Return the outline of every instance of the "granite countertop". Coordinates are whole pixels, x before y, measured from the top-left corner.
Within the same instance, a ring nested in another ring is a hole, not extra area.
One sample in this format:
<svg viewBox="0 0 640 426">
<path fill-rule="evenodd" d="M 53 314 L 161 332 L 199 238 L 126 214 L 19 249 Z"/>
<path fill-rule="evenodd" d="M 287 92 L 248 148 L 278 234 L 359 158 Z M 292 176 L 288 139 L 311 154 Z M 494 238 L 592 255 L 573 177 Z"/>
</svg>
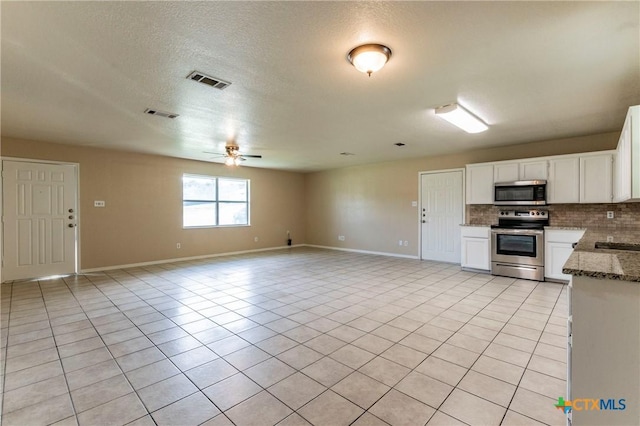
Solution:
<svg viewBox="0 0 640 426">
<path fill-rule="evenodd" d="M 615 248 L 623 248 L 640 250 L 640 228 L 621 228 L 615 229 L 593 228 L 587 228 L 586 232 L 563 267 L 563 273 L 579 276 L 585 276 L 600 279 L 609 279 L 640 282 L 640 251 L 619 250 Z M 600 245 L 601 248 L 596 248 L 596 243 L 605 243 Z"/>
</svg>

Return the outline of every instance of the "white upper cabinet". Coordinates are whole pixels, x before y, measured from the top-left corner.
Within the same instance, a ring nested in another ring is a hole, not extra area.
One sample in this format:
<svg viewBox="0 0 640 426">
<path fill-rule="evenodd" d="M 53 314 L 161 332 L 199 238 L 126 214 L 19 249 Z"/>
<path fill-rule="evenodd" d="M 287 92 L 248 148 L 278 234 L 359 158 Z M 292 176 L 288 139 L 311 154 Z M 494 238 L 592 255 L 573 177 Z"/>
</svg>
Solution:
<svg viewBox="0 0 640 426">
<path fill-rule="evenodd" d="M 477 165 L 466 165 L 466 204 L 493 204 L 493 196 L 494 168 L 493 164 L 481 164 Z"/>
<path fill-rule="evenodd" d="M 614 201 L 619 202 L 630 200 L 640 200 L 640 106 L 634 106 L 629 108 L 627 115 L 618 144 L 614 173 L 615 177 L 614 182 Z"/>
<path fill-rule="evenodd" d="M 513 163 L 500 163 L 494 164 L 494 176 L 493 183 L 507 182 L 511 182 L 520 180 L 519 175 L 519 165 L 518 161 Z"/>
<path fill-rule="evenodd" d="M 549 159 L 549 174 L 547 186 L 547 203 L 552 204 L 578 203 L 580 200 L 580 192 L 579 188 L 580 182 L 580 159 L 577 157 L 568 157 Z"/>
<path fill-rule="evenodd" d="M 540 180 L 547 180 L 548 161 L 546 160 L 538 160 L 530 161 L 528 160 L 515 162 L 501 163 L 494 163 L 494 183 L 519 181 Z"/>
<path fill-rule="evenodd" d="M 580 203 L 608 203 L 612 202 L 613 194 L 612 176 L 613 176 L 613 154 L 606 154 L 602 155 L 597 155 L 580 157 Z"/>
<path fill-rule="evenodd" d="M 640 200 L 640 135 L 633 136 L 634 126 L 640 127 L 640 106 L 633 112 L 639 117 L 629 119 L 625 125 L 617 151 L 604 151 L 490 163 L 472 164 L 466 165 L 466 204 L 493 204 L 493 184 L 501 182 L 547 180 L 547 204 L 593 203 L 611 203 L 614 199 L 618 202 L 633 199 Z M 614 163 L 615 165 L 615 183 L 614 180 Z M 634 172 L 638 177 L 633 177 Z"/>
<path fill-rule="evenodd" d="M 548 160 L 536 160 L 534 161 L 525 161 L 519 163 L 519 179 L 524 181 L 533 180 L 548 180 Z"/>
</svg>

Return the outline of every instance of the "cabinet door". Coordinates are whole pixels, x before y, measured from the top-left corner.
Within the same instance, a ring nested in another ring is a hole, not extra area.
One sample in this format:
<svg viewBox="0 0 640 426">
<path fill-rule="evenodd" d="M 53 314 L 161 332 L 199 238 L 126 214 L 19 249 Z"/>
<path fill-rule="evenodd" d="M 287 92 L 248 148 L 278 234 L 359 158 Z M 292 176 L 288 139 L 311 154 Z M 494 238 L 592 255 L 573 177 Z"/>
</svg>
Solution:
<svg viewBox="0 0 640 426">
<path fill-rule="evenodd" d="M 519 175 L 521 180 L 548 180 L 548 162 L 545 160 L 541 160 L 539 161 L 521 162 L 519 165 Z"/>
<path fill-rule="evenodd" d="M 508 163 L 506 164 L 494 164 L 494 183 L 505 182 L 511 182 L 519 180 L 519 163 Z"/>
<path fill-rule="evenodd" d="M 614 202 L 622 202 L 628 200 L 632 197 L 631 190 L 631 181 L 632 183 L 631 168 L 632 161 L 631 152 L 631 114 L 629 114 L 626 119 L 618 144 L 615 162 L 614 178 Z"/>
<path fill-rule="evenodd" d="M 635 200 L 640 200 L 640 105 L 629 107 L 628 116 L 629 123 L 628 128 L 631 157 L 630 173 L 631 177 L 631 198 Z"/>
<path fill-rule="evenodd" d="M 562 271 L 563 266 L 566 262 L 573 251 L 571 243 L 547 242 L 545 254 L 545 277 L 560 280 L 571 280 L 571 275 L 563 274 Z"/>
<path fill-rule="evenodd" d="M 468 165 L 466 168 L 466 204 L 493 204 L 493 164 L 488 165 Z"/>
<path fill-rule="evenodd" d="M 613 158 L 610 153 L 605 155 L 597 155 L 580 158 L 580 203 L 608 203 L 612 202 L 612 176 Z"/>
<path fill-rule="evenodd" d="M 579 157 L 567 157 L 569 158 L 549 159 L 549 177 L 547 186 L 548 196 L 548 203 L 552 204 L 569 203 L 578 203 L 580 200 L 580 161 Z"/>
<path fill-rule="evenodd" d="M 461 266 L 464 267 L 482 270 L 490 270 L 489 253 L 489 239 L 482 238 L 462 237 L 462 253 L 461 260 L 462 258 Z"/>
</svg>

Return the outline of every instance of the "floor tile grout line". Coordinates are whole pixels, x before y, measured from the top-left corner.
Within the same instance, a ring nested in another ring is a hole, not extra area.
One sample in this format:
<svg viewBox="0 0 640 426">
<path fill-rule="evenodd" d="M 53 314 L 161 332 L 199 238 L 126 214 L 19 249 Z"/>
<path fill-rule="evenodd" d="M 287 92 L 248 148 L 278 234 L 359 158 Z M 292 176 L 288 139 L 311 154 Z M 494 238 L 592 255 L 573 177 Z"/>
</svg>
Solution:
<svg viewBox="0 0 640 426">
<path fill-rule="evenodd" d="M 483 287 L 489 283 L 485 282 L 479 287 L 475 287 L 472 292 L 466 287 L 464 291 L 464 297 L 460 298 L 461 294 L 457 294 L 452 292 L 457 286 L 461 285 L 464 281 L 457 282 L 444 286 L 438 286 L 438 284 L 453 276 L 457 275 L 458 271 L 453 271 L 443 276 L 439 276 L 439 280 L 434 282 L 423 283 L 422 288 L 415 287 L 406 287 L 420 280 L 417 277 L 410 280 L 405 279 L 410 275 L 416 274 L 416 271 L 411 271 L 407 274 L 402 274 L 403 279 L 400 284 L 389 285 L 392 280 L 387 279 L 376 283 L 376 285 L 380 284 L 384 290 L 379 292 L 378 291 L 368 295 L 368 297 L 359 301 L 355 301 L 352 305 L 357 305 L 368 308 L 370 312 L 364 313 L 361 312 L 356 318 L 348 322 L 336 321 L 340 324 L 337 327 L 348 326 L 349 322 L 354 321 L 359 318 L 365 318 L 377 309 L 374 304 L 367 303 L 368 301 L 372 301 L 383 295 L 390 294 L 394 294 L 391 298 L 384 300 L 383 306 L 393 306 L 397 308 L 386 310 L 382 309 L 382 311 L 387 313 L 390 317 L 386 321 L 383 321 L 374 329 L 365 333 L 365 335 L 374 335 L 372 332 L 386 325 L 395 327 L 396 326 L 389 323 L 400 317 L 402 317 L 409 312 L 424 304 L 428 301 L 436 298 L 444 294 L 446 294 L 451 297 L 455 297 L 459 299 L 453 304 L 442 310 L 435 316 L 430 318 L 431 319 L 439 317 L 449 318 L 441 314 L 450 310 L 455 311 L 455 309 L 452 309 L 455 305 L 465 298 L 478 292 Z M 333 312 L 329 313 L 319 313 L 320 317 L 318 319 L 326 318 L 333 313 L 344 311 L 345 312 L 354 313 L 346 310 L 347 308 L 343 306 L 337 308 L 331 305 L 331 300 L 325 300 L 319 303 L 315 304 L 315 306 L 299 307 L 301 301 L 308 300 L 314 297 L 314 295 L 307 295 L 305 298 L 296 300 L 288 301 L 283 305 L 275 308 L 287 306 L 295 307 L 300 312 L 311 312 L 311 309 L 322 306 L 326 306 L 333 309 Z M 396 302 L 406 299 L 412 294 L 417 293 L 428 287 L 432 287 L 437 288 L 438 292 L 436 295 L 432 295 L 427 299 L 423 300 L 420 304 L 416 305 L 396 304 Z M 239 294 L 243 291 L 228 291 L 236 288 L 248 291 L 243 284 L 225 283 L 220 289 L 216 289 L 217 286 L 211 286 L 211 280 L 210 282 L 199 284 L 207 286 L 219 292 L 224 292 L 237 299 L 238 300 L 244 300 L 244 297 L 235 297 Z M 271 300 L 279 300 L 282 298 L 282 294 L 278 295 L 273 293 L 278 293 L 290 291 L 291 287 L 282 287 L 278 284 L 273 285 L 273 281 L 270 282 L 270 287 L 272 287 L 269 292 L 262 292 L 254 296 L 254 301 L 262 297 L 266 294 L 273 297 L 266 297 Z M 144 284 L 151 289 L 161 292 L 178 303 L 188 307 L 193 311 L 200 313 L 197 309 L 190 308 L 188 304 L 189 302 L 183 302 L 184 298 L 175 298 L 175 293 L 171 294 L 162 292 L 162 286 L 157 287 L 155 282 L 152 281 Z M 345 294 L 357 294 L 357 292 L 366 290 L 365 289 L 362 284 L 358 283 L 354 280 L 350 278 L 349 285 L 349 291 Z M 207 292 L 203 292 L 202 288 L 196 288 L 196 290 L 187 286 L 181 286 L 181 287 L 195 296 L 205 298 Z M 410 330 L 400 327 L 404 331 L 408 333 L 398 340 L 390 340 L 392 346 L 399 345 L 404 345 L 400 342 L 405 338 L 415 333 L 416 329 Z M 115 293 L 103 293 L 106 298 L 121 312 L 124 313 L 118 305 L 116 300 L 112 299 L 112 296 L 122 294 L 119 292 Z M 319 288 L 315 284 L 316 280 L 305 282 L 303 289 L 305 292 L 311 290 Z M 487 306 L 498 296 L 493 296 L 479 295 L 483 297 L 492 297 L 492 301 L 485 303 L 485 307 L 464 323 L 467 324 L 473 317 L 478 316 L 478 313 L 487 308 Z M 129 293 L 133 294 L 138 298 L 144 300 L 144 297 L 136 293 L 124 284 L 123 286 Z M 331 289 L 329 290 L 332 292 L 337 290 L 337 285 L 336 281 L 329 280 Z M 283 330 L 281 331 L 273 331 L 277 334 L 273 337 L 281 336 L 286 338 L 290 338 L 284 334 L 288 330 Z M 267 339 L 261 339 L 254 342 L 248 342 L 248 345 L 262 349 L 256 344 Z M 227 329 L 233 335 L 242 338 L 239 334 L 249 330 L 238 331 L 234 331 Z M 301 342 L 296 340 L 296 347 L 302 346 L 307 347 L 305 344 L 310 340 L 308 340 Z M 329 329 L 321 333 L 336 339 L 333 335 L 329 334 L 334 329 Z M 346 345 L 353 344 L 354 339 L 348 341 L 337 338 Z M 283 314 L 277 314 L 282 316 L 282 318 L 289 318 L 293 313 L 285 313 Z M 431 356 L 437 348 L 429 353 L 426 353 L 425 359 Z M 155 310 L 170 320 L 173 317 L 169 317 L 161 311 Z M 334 352 L 340 349 L 340 347 L 332 352 L 323 356 L 323 358 L 328 357 Z M 237 313 L 238 308 L 226 308 Z M 269 353 L 270 359 L 279 355 L 279 354 L 272 355 L 272 353 Z M 182 326 L 189 323 L 179 324 L 176 323 L 176 326 L 182 328 Z M 300 323 L 300 326 L 307 326 L 306 324 L 311 321 Z M 374 353 L 374 358 L 379 357 L 384 358 L 379 354 Z M 240 314 L 243 318 L 248 318 L 250 315 Z M 256 326 L 264 326 L 269 323 L 260 323 Z M 413 291 L 400 291 L 400 289 L 407 289 L 409 288 Z M 460 330 L 454 332 L 445 342 L 448 340 Z M 547 315 L 547 324 L 549 320 L 552 314 Z M 168 277 L 159 277 L 163 280 L 168 280 Z M 193 337 L 192 333 L 187 331 L 187 335 Z M 441 272 L 450 268 L 440 268 Z M 218 326 L 224 327 L 226 324 L 218 324 Z M 202 345 L 206 346 L 203 341 L 199 341 Z M 294 367 L 295 372 L 300 370 Z M 315 285 L 309 285 L 312 281 Z M 444 342 L 440 342 L 439 348 Z M 265 301 L 257 302 L 255 303 L 263 303 Z M 274 312 L 268 309 L 265 311 Z M 380 318 L 375 317 L 379 322 Z M 224 359 L 224 355 L 219 357 Z M 207 300 L 212 300 L 211 298 L 207 298 Z M 468 276 L 466 280 L 470 280 Z M 203 318 L 211 318 L 205 316 Z M 538 341 L 541 339 L 538 336 Z M 184 373 L 183 370 L 178 370 Z M 359 372 L 359 369 L 354 370 Z M 154 306 L 146 304 L 151 307 Z M 456 311 L 461 312 L 464 313 L 464 311 Z M 510 316 L 513 317 L 515 313 Z M 261 307 L 256 304 L 255 306 Z M 226 307 L 224 305 L 218 305 Z M 531 312 L 536 312 L 535 310 Z M 331 319 L 335 321 L 332 317 Z M 377 336 L 383 338 L 385 337 Z M 364 350 L 368 352 L 365 348 Z M 335 360 L 337 362 L 341 361 Z M 331 389 L 330 387 L 326 389 Z"/>
<path fill-rule="evenodd" d="M 117 397 L 108 401 L 102 403 L 94 407 L 88 409 L 82 412 L 89 411 L 116 400 L 132 393 L 135 393 L 137 398 L 140 399 L 134 387 L 131 383 L 126 375 L 116 360 L 102 336 L 96 328 L 95 324 L 91 320 L 81 302 L 76 296 L 70 287 L 68 282 L 63 279 L 63 281 L 68 288 L 72 296 L 76 301 L 80 307 L 80 308 L 96 332 L 97 335 L 100 339 L 104 347 L 109 353 L 116 366 L 131 388 L 132 392 Z M 62 362 L 62 357 L 60 357 L 60 361 L 69 390 L 69 398 L 71 401 L 75 416 L 77 421 L 78 417 L 81 413 L 76 410 L 71 393 L 67 379 L 67 373 Z M 104 295 L 104 293 L 90 280 L 89 280 L 95 288 Z M 150 415 L 141 399 L 140 401 L 144 406 L 147 413 L 146 415 Z M 100 382 L 96 382 L 86 386 L 91 386 L 96 384 Z M 137 419 L 144 417 L 143 415 Z M 137 420 L 136 418 L 131 421 Z M 58 347 L 56 343 L 56 348 Z M 103 380 L 108 380 L 109 378 Z"/>
<path fill-rule="evenodd" d="M 2 365 L 2 391 L 0 411 L 0 426 L 4 423 L 5 419 L 4 412 L 5 407 L 6 379 L 6 367 L 9 344 L 9 330 L 11 319 L 10 315 L 13 302 L 13 281 L 10 285 L 9 304 L 9 313 L 7 316 L 7 324 L 6 331 L 7 335 L 6 339 L 7 339 L 5 347 L 3 348 Z"/>
<path fill-rule="evenodd" d="M 494 341 L 496 337 L 500 334 L 501 330 L 508 324 L 508 321 L 506 321 L 499 331 L 497 329 L 497 333 L 484 350 L 478 356 L 474 362 L 467 368 L 467 372 L 460 379 L 457 384 L 456 384 L 448 395 L 439 406 L 440 407 L 437 407 L 438 412 L 442 406 L 447 399 L 453 392 L 456 389 L 458 389 L 458 385 L 467 375 L 472 369 L 473 367 L 488 348 Z M 519 306 L 521 307 L 531 295 L 539 285 L 540 283 L 539 281 L 532 289 L 528 294 L 526 298 L 521 302 Z M 508 286 L 499 293 L 499 294 L 495 296 L 492 302 L 496 299 L 502 294 L 510 288 L 510 286 Z M 486 401 L 490 402 L 494 404 L 496 403 L 495 402 L 487 400 L 488 399 L 481 397 L 483 396 L 476 395 L 470 392 L 469 393 Z M 505 407 L 505 416 L 510 407 L 511 401 L 507 407 Z M 517 311 L 519 310 L 516 309 L 512 315 L 511 314 L 510 319 L 512 319 Z M 516 389 L 514 391 L 514 395 L 518 387 L 516 385 Z M 465 325 L 469 323 L 472 320 L 470 319 Z M 476 314 L 472 319 L 476 317 L 479 314 Z M 484 306 L 486 308 L 490 303 Z M 448 341 L 453 335 L 446 340 Z M 534 354 L 532 353 L 531 353 L 530 357 Z M 456 420 L 461 420 L 462 422 L 461 418 Z M 455 334 L 457 332 L 454 332 L 454 336 Z M 496 405 L 500 406 L 501 405 L 497 404 Z M 444 344 L 446 341 L 442 343 Z M 503 418 L 504 420 L 504 415 Z"/>
<path fill-rule="evenodd" d="M 511 400 L 509 403 L 509 407 L 510 407 L 515 397 L 515 394 L 520 387 L 521 382 L 523 377 L 526 372 L 537 347 L 540 342 L 540 338 L 541 338 L 544 331 L 544 327 L 539 338 L 534 349 L 531 354 L 531 356 L 528 361 L 522 376 L 520 378 L 517 385 L 516 390 L 512 396 Z M 549 322 L 550 317 L 551 319 L 552 314 L 565 290 L 564 286 L 560 291 L 557 297 L 551 312 L 545 324 L 545 329 Z M 529 418 L 532 418 L 523 413 L 517 412 Z M 542 422 L 542 421 L 538 419 L 533 419 L 537 421 Z M 533 391 L 531 392 L 538 393 Z M 506 411 L 505 416 L 506 418 Z M 504 422 L 504 416 L 503 419 Z"/>
<path fill-rule="evenodd" d="M 460 383 L 472 368 L 475 363 L 482 355 L 486 349 L 481 353 L 478 356 L 478 357 L 471 366 L 467 367 L 463 367 L 463 368 L 467 368 L 467 371 L 458 381 L 455 386 L 449 385 L 448 383 L 444 383 L 450 386 L 453 388 L 451 390 L 439 405 L 438 407 L 435 407 L 436 412 L 440 411 L 440 409 L 444 403 L 451 395 L 455 389 L 458 389 L 457 385 Z M 452 335 L 440 344 L 429 356 L 433 356 L 432 354 L 434 353 L 452 337 L 459 331 L 454 331 Z M 492 301 L 494 300 L 501 294 L 509 288 L 509 286 L 507 286 L 497 295 L 494 297 Z M 482 286 L 481 288 L 490 283 L 494 279 L 491 279 Z M 465 323 L 465 325 L 469 323 L 469 321 L 477 316 L 477 314 L 475 315 Z M 487 346 L 487 348 L 495 338 L 495 337 L 493 338 Z M 482 310 L 483 309 L 490 304 L 488 302 Z M 445 360 L 443 361 L 451 362 L 452 364 L 456 364 L 452 362 L 447 360 Z M 466 298 L 466 297 L 457 302 L 458 303 Z M 460 330 L 464 325 L 457 329 Z M 415 371 L 415 367 L 412 371 L 412 372 Z M 499 332 L 495 334 L 497 335 L 496 336 L 500 333 Z M 440 358 L 436 356 L 436 358 L 440 359 L 442 358 Z M 421 374 L 423 373 L 418 372 L 417 373 Z M 455 419 L 462 421 L 461 419 Z M 447 308 L 448 309 L 452 308 L 451 307 Z M 438 380 L 434 378 L 432 378 L 435 380 Z M 475 396 L 479 397 L 480 396 L 475 395 Z M 481 312 L 480 310 L 478 313 Z M 398 390 L 398 391 L 402 392 L 399 390 Z M 452 416 L 452 417 L 456 418 L 453 416 Z M 480 327 L 482 326 L 477 326 Z M 428 377 L 430 377 L 429 375 Z M 449 415 L 448 413 L 447 415 Z M 445 310 L 446 312 L 446 309 Z M 506 323 L 505 324 L 506 326 Z M 463 422 L 464 424 L 464 421 Z"/>
<path fill-rule="evenodd" d="M 51 331 L 51 335 L 54 342 L 58 359 L 57 359 L 60 364 L 63 376 L 67 390 L 67 395 L 73 411 L 73 416 L 77 415 L 76 414 L 75 406 L 71 397 L 71 392 L 65 371 L 64 366 L 62 362 L 62 358 L 57 344 L 55 338 L 53 331 L 53 327 L 50 320 L 49 311 L 47 307 L 45 298 L 44 293 L 42 290 L 42 285 L 40 279 L 37 281 L 40 291 L 45 311 L 47 314 L 47 319 L 50 325 Z M 64 419 L 56 419 L 56 421 L 63 420 Z M 33 403 L 29 406 L 34 405 Z M 4 403 L 3 408 L 4 410 Z M 64 282 L 64 280 L 61 281 Z"/>
<path fill-rule="evenodd" d="M 417 399 L 410 395 L 405 394 L 405 393 L 398 389 L 396 389 L 395 388 L 395 384 L 392 388 L 391 386 L 390 389 L 385 392 L 376 402 L 383 398 L 383 397 L 394 389 L 398 392 L 402 393 L 406 396 L 421 403 L 422 404 L 429 405 Z M 399 383 L 410 374 L 416 370 L 417 366 L 411 369 L 404 375 L 402 379 L 400 379 L 396 385 Z M 431 352 L 431 354 L 426 354 L 425 360 L 430 357 L 437 349 L 443 345 L 446 341 L 443 341 L 438 347 Z M 436 407 L 434 413 L 438 411 L 440 407 Z M 375 357 L 381 356 L 381 354 L 373 354 L 377 356 Z M 456 386 L 455 385 L 452 389 L 452 392 L 455 388 L 456 390 Z M 398 342 L 394 342 L 394 344 L 401 344 Z M 443 294 L 446 290 L 440 293 L 438 294 Z M 368 409 L 364 409 L 366 410 L 363 412 L 368 412 Z M 433 298 L 429 299 L 430 300 L 438 296 L 434 296 Z M 509 287 L 507 287 L 502 291 L 504 291 Z M 371 408 L 374 404 L 375 406 L 375 403 L 373 404 L 369 408 Z M 375 331 L 375 329 L 370 332 L 368 333 L 370 333 L 373 331 Z M 359 369 L 354 370 L 357 371 L 359 371 Z M 382 325 L 378 327 L 379 329 Z M 393 362 L 394 361 L 388 360 L 389 361 Z M 471 369 L 469 368 L 467 371 L 468 371 Z M 371 378 L 374 380 L 377 380 L 373 378 Z M 385 324 L 387 323 L 383 323 L 383 325 Z M 328 388 L 329 390 L 332 388 Z M 447 383 L 444 384 L 448 385 Z M 489 283 L 491 281 L 490 279 Z M 423 363 L 424 361 L 424 360 L 422 361 Z M 351 401 L 352 403 L 354 402 L 352 401 Z M 422 302 L 425 303 L 427 302 Z M 331 355 L 326 355 L 329 356 Z M 418 366 L 420 365 L 419 363 Z M 433 379 L 436 380 L 438 379 Z M 309 403 L 311 402 L 310 400 Z M 462 298 L 461 300 L 463 300 Z M 383 356 L 382 358 L 384 358 Z M 369 377 L 368 375 L 367 377 Z M 442 405 L 441 403 L 440 405 Z M 433 406 L 432 408 L 434 408 Z M 446 312 L 446 309 L 445 310 Z M 454 333 L 455 335 L 455 332 Z M 437 356 L 436 357 L 437 359 Z M 462 378 L 461 379 L 462 381 Z M 450 396 L 450 393 L 449 394 Z M 446 401 L 446 398 L 445 399 Z M 428 420 L 427 421 L 428 423 Z"/>
<path fill-rule="evenodd" d="M 171 360 L 171 357 L 167 356 L 161 349 L 159 349 L 158 345 L 152 341 L 151 342 L 155 348 L 159 350 L 166 357 L 164 358 L 173 364 L 179 372 L 178 374 L 172 376 L 151 384 L 142 388 L 137 390 L 129 380 L 129 379 L 125 372 L 121 368 L 113 354 L 109 348 L 109 345 L 104 344 L 111 355 L 113 360 L 115 361 L 123 375 L 131 387 L 133 391 L 144 406 L 147 413 L 145 416 L 141 416 L 140 418 L 147 416 L 147 415 L 157 424 L 156 420 L 152 416 L 147 406 L 139 395 L 138 391 L 143 389 L 149 386 L 152 386 L 165 380 L 169 379 L 178 375 L 184 375 L 194 386 L 197 390 L 194 392 L 170 403 L 162 407 L 157 408 L 154 412 L 164 408 L 181 400 L 193 395 L 197 393 L 201 393 L 210 400 L 203 391 L 203 390 L 198 387 L 193 381 L 193 380 L 188 377 L 182 369 Z M 148 340 L 148 335 L 139 328 L 140 327 L 133 322 L 130 317 L 129 317 L 123 312 L 118 308 L 119 312 L 120 311 L 130 322 L 131 320 L 133 327 L 137 328 Z M 170 317 L 168 317 L 163 313 L 154 308 L 156 312 L 162 315 L 167 319 L 173 322 Z M 210 402 L 222 413 L 224 412 L 212 401 Z M 206 345 L 197 339 L 199 343 L 201 343 L 201 347 L 207 347 Z M 166 343 L 180 339 L 178 338 L 162 343 Z M 182 329 L 179 324 L 174 323 L 177 327 Z M 191 333 L 187 332 L 189 336 L 193 337 Z M 144 368 L 146 365 L 139 367 L 140 368 Z M 215 355 L 222 358 L 217 354 Z M 122 341 L 117 343 L 123 343 Z M 179 355 L 180 353 L 173 355 Z M 110 400 L 106 403 L 111 402 Z M 109 296 L 105 295 L 107 298 Z M 128 340 L 133 340 L 132 338 Z M 147 364 L 148 366 L 152 364 Z M 148 305 L 152 307 L 154 306 Z M 138 419 L 134 419 L 134 421 L 136 420 Z M 140 351 L 135 351 L 138 352 Z M 187 352 L 189 351 L 184 351 Z M 183 353 L 185 352 L 180 352 Z M 105 404 L 100 404 L 103 405 Z"/>
</svg>

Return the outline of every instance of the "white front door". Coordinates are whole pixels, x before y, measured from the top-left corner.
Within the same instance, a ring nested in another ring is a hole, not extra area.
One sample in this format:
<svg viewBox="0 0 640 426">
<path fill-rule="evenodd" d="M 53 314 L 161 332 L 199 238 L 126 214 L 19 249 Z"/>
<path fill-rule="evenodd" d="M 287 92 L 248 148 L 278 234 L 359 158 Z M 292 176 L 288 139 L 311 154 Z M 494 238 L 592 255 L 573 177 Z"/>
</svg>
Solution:
<svg viewBox="0 0 640 426">
<path fill-rule="evenodd" d="M 2 281 L 67 274 L 76 272 L 77 220 L 77 187 L 76 166 L 12 161 L 3 161 L 3 270 Z"/>
<path fill-rule="evenodd" d="M 464 207 L 463 194 L 463 171 L 452 171 L 449 172 L 425 173 L 421 175 L 421 258 L 425 260 L 431 260 L 455 263 L 461 263 L 461 248 L 460 226 L 463 222 L 463 211 Z"/>
</svg>

